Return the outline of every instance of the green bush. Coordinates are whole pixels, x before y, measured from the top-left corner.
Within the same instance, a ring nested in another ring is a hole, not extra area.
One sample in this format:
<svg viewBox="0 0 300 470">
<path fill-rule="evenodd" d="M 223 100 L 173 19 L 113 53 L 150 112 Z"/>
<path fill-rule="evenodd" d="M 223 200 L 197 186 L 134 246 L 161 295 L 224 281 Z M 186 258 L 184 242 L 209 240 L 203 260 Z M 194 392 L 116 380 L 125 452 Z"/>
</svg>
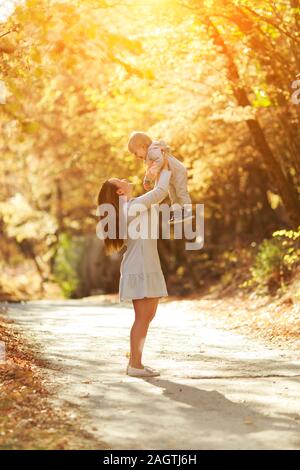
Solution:
<svg viewBox="0 0 300 470">
<path fill-rule="evenodd" d="M 64 233 L 59 236 L 58 248 L 54 263 L 54 276 L 55 280 L 61 288 L 66 298 L 72 297 L 79 285 L 78 267 L 83 254 L 84 246 L 84 241 L 83 237 L 71 237 L 68 233 Z"/>
<path fill-rule="evenodd" d="M 252 276 L 248 285 L 254 285 L 259 286 L 259 291 L 268 291 L 272 293 L 286 285 L 286 281 L 290 278 L 293 268 L 299 263 L 300 247 L 300 226 L 296 231 L 290 230 L 282 230 L 274 232 L 271 239 L 265 239 L 259 247 L 253 266 L 250 268 Z"/>
</svg>

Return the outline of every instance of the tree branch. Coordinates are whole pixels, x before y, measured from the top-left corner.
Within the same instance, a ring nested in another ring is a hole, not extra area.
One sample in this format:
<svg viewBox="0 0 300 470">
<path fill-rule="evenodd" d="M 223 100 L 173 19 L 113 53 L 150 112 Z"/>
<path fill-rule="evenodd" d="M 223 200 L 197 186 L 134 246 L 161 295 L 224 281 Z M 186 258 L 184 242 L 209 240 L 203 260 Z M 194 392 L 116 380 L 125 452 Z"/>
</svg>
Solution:
<svg viewBox="0 0 300 470">
<path fill-rule="evenodd" d="M 9 34 L 15 30 L 11 30 L 9 31 L 8 31 L 0 35 L 0 39 L 5 36 Z"/>
</svg>

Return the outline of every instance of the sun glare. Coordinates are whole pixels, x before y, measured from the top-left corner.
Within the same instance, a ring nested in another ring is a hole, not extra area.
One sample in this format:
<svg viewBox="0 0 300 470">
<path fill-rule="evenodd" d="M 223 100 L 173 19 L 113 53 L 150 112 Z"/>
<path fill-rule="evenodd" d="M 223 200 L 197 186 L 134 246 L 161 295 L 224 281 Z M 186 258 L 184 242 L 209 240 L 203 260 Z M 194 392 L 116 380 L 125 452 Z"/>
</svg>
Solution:
<svg viewBox="0 0 300 470">
<path fill-rule="evenodd" d="M 15 0 L 0 0 L 0 22 L 2 22 L 6 20 L 13 12 L 15 8 L 18 3 L 21 3 L 21 1 Z"/>
</svg>

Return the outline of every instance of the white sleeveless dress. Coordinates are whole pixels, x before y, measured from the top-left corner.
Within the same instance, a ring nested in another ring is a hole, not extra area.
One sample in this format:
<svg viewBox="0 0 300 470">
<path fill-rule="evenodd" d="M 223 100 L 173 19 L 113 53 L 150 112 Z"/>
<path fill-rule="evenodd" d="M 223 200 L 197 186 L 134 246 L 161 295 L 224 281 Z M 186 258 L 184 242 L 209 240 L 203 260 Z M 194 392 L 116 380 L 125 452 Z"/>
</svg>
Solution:
<svg viewBox="0 0 300 470">
<path fill-rule="evenodd" d="M 148 236 L 135 239 L 129 232 L 127 240 L 124 241 L 127 248 L 122 260 L 120 268 L 121 275 L 119 286 L 119 301 L 168 296 L 165 280 L 161 268 L 160 260 L 157 249 L 157 238 Z M 130 200 L 127 204 L 127 213 L 133 210 L 138 210 L 138 215 L 140 227 L 149 227 L 148 233 L 150 233 L 150 211 L 159 209 L 156 205 L 164 199 L 168 193 L 171 171 L 166 170 L 162 170 L 158 181 L 154 189 L 136 198 Z M 151 232 L 153 233 L 158 230 L 158 222 L 151 216 L 151 222 L 153 222 Z M 135 217 L 128 215 L 128 224 L 130 224 Z"/>
</svg>

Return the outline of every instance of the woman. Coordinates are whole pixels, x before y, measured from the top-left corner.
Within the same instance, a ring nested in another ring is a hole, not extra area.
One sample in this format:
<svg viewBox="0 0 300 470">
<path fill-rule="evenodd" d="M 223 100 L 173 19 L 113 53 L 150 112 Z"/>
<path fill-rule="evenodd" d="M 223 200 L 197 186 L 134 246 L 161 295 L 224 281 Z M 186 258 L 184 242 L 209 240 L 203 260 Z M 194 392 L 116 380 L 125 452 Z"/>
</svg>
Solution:
<svg viewBox="0 0 300 470">
<path fill-rule="evenodd" d="M 98 195 L 98 205 L 111 203 L 116 211 L 116 236 L 112 238 L 105 237 L 105 246 L 108 253 L 119 251 L 124 245 L 128 248 L 124 254 L 120 269 L 121 273 L 119 291 L 120 301 L 132 299 L 135 315 L 135 319 L 130 332 L 130 359 L 126 371 L 127 375 L 134 376 L 153 377 L 161 374 L 160 372 L 148 366 L 142 365 L 142 356 L 143 348 L 150 323 L 155 316 L 158 304 L 160 298 L 168 295 L 164 278 L 161 268 L 157 247 L 157 238 L 148 236 L 138 238 L 131 236 L 130 225 L 138 215 L 132 215 L 137 209 L 140 219 L 141 232 L 144 227 L 150 227 L 153 234 L 153 216 L 150 221 L 151 207 L 160 202 L 167 196 L 171 174 L 168 168 L 168 162 L 166 156 L 163 167 L 154 189 L 136 198 L 132 198 L 132 185 L 123 179 L 111 178 L 104 183 Z M 119 213 L 120 197 L 126 200 L 125 207 L 128 215 L 127 222 L 128 234 L 124 241 L 120 232 L 119 222 Z M 154 217 L 155 228 L 157 231 L 158 219 Z"/>
</svg>

